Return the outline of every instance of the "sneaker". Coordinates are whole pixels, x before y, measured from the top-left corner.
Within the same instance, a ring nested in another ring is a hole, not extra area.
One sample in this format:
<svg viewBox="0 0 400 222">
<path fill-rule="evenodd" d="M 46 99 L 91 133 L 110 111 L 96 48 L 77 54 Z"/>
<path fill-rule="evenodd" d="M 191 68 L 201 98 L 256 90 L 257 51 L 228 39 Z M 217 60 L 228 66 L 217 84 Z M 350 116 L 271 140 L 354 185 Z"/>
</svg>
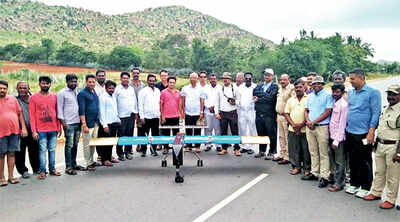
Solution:
<svg viewBox="0 0 400 222">
<path fill-rule="evenodd" d="M 203 151 L 207 152 L 211 150 L 212 149 L 211 146 L 206 146 L 205 150 Z"/>
<path fill-rule="evenodd" d="M 265 153 L 264 152 L 260 152 L 253 157 L 255 158 L 260 158 L 265 157 Z"/>
<path fill-rule="evenodd" d="M 274 158 L 274 154 L 270 153 L 268 153 L 264 159 L 267 160 L 272 160 Z"/>
<path fill-rule="evenodd" d="M 126 160 L 124 156 L 122 155 L 118 157 L 118 160 L 123 161 L 125 161 Z"/>
<path fill-rule="evenodd" d="M 354 195 L 360 198 L 363 198 L 368 195 L 369 191 L 364 189 L 362 189 L 358 190 L 358 192 Z"/>
<path fill-rule="evenodd" d="M 133 156 L 129 153 L 126 154 L 126 159 L 131 160 L 133 159 Z"/>
<path fill-rule="evenodd" d="M 353 186 L 348 186 L 345 191 L 347 193 L 352 194 L 356 194 L 360 189 L 360 188 Z"/>
<path fill-rule="evenodd" d="M 217 152 L 221 152 L 222 150 L 222 148 L 221 147 L 217 147 L 216 150 Z"/>
<path fill-rule="evenodd" d="M 30 177 L 29 173 L 27 171 L 22 174 L 22 178 L 26 179 Z"/>
</svg>

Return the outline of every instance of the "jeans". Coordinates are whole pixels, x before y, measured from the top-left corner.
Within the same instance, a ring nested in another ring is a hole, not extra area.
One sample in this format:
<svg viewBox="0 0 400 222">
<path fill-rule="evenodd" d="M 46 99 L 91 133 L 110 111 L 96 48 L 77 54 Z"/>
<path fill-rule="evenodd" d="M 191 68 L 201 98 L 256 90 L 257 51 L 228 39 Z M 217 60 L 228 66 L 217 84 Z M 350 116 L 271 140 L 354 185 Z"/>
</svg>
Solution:
<svg viewBox="0 0 400 222">
<path fill-rule="evenodd" d="M 81 131 L 81 126 L 80 122 L 75 124 L 69 124 L 67 129 L 64 128 L 65 136 L 65 159 L 66 169 L 73 167 L 77 165 L 76 161 L 77 153 L 77 149 L 80 137 Z"/>
<path fill-rule="evenodd" d="M 39 138 L 39 155 L 40 169 L 39 169 L 41 173 L 46 173 L 46 151 L 48 151 L 49 167 L 49 171 L 55 170 L 55 150 L 57 142 L 57 131 L 52 131 L 48 132 L 38 132 Z"/>
</svg>

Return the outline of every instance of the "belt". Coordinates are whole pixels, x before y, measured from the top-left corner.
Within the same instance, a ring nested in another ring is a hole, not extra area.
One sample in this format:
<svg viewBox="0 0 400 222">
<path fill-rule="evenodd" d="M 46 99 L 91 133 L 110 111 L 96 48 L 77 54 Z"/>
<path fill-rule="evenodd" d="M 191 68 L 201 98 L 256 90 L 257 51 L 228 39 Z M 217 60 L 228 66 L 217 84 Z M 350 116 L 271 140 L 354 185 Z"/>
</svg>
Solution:
<svg viewBox="0 0 400 222">
<path fill-rule="evenodd" d="M 394 140 L 385 140 L 378 138 L 376 139 L 378 143 L 384 144 L 387 145 L 391 144 L 395 144 L 398 142 Z"/>
<path fill-rule="evenodd" d="M 219 111 L 222 113 L 236 113 L 236 110 L 231 110 L 233 111 L 227 111 L 229 112 L 223 111 Z"/>
<path fill-rule="evenodd" d="M 314 124 L 314 126 L 325 126 L 330 124 L 328 123 L 324 123 L 326 124 Z"/>
</svg>

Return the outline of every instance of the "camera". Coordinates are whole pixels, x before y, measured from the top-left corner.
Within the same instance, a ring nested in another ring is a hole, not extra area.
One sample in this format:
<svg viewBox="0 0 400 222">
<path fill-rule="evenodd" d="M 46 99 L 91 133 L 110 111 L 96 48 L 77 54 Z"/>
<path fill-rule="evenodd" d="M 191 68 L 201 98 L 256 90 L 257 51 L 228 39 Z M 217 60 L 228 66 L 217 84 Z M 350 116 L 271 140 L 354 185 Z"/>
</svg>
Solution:
<svg viewBox="0 0 400 222">
<path fill-rule="evenodd" d="M 236 100 L 233 98 L 228 98 L 227 101 L 229 103 L 235 103 Z"/>
</svg>

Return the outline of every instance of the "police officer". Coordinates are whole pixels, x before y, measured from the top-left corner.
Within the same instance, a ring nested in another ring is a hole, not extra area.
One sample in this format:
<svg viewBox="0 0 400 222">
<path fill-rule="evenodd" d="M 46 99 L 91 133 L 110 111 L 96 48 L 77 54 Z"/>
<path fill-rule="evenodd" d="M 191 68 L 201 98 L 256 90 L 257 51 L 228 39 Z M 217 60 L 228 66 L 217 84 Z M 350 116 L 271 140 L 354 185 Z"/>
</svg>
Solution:
<svg viewBox="0 0 400 222">
<path fill-rule="evenodd" d="M 398 192 L 400 175 L 400 102 L 400 84 L 394 84 L 389 87 L 387 91 L 387 99 L 389 103 L 389 106 L 385 107 L 383 112 L 379 120 L 379 126 L 377 132 L 377 138 L 376 140 L 377 146 L 375 158 L 376 164 L 376 168 L 375 177 L 371 189 L 370 194 L 364 197 L 364 200 L 380 200 L 386 183 L 387 194 L 385 201 L 380 204 L 380 208 L 385 209 L 389 209 L 393 208 L 395 203 Z"/>
</svg>

